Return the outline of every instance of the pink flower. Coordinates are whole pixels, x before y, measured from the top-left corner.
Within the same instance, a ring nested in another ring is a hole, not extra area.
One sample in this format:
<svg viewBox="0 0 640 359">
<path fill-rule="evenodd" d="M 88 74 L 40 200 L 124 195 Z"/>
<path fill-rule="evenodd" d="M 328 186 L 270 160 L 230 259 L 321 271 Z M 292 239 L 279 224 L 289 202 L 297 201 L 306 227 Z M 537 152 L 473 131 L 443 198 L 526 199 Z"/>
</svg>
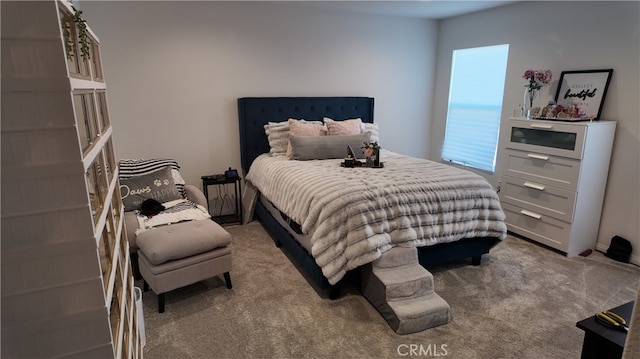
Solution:
<svg viewBox="0 0 640 359">
<path fill-rule="evenodd" d="M 544 85 L 550 84 L 551 80 L 551 71 L 549 70 L 540 70 L 535 73 L 535 80 L 539 82 Z"/>
<path fill-rule="evenodd" d="M 369 147 L 364 151 L 364 155 L 367 157 L 371 157 L 372 156 L 374 152 L 373 148 Z"/>
<path fill-rule="evenodd" d="M 528 71 L 527 69 L 523 75 L 524 80 L 525 79 L 529 79 L 535 76 L 535 74 L 534 70 L 530 69 Z"/>
<path fill-rule="evenodd" d="M 362 148 L 364 150 L 364 154 L 366 157 L 370 157 L 374 155 L 376 151 L 377 151 L 381 148 L 377 142 L 364 142 Z"/>
<path fill-rule="evenodd" d="M 529 69 L 524 72 L 522 77 L 529 81 L 525 86 L 529 94 L 529 108 L 533 107 L 533 100 L 537 93 L 543 86 L 548 85 L 551 81 L 552 75 L 550 70 L 537 70 Z"/>
<path fill-rule="evenodd" d="M 529 88 L 529 91 L 536 91 L 542 88 L 542 86 L 550 84 L 552 78 L 552 74 L 550 70 L 539 70 L 527 69 L 523 75 L 523 78 L 529 80 L 529 83 L 525 86 Z"/>
</svg>

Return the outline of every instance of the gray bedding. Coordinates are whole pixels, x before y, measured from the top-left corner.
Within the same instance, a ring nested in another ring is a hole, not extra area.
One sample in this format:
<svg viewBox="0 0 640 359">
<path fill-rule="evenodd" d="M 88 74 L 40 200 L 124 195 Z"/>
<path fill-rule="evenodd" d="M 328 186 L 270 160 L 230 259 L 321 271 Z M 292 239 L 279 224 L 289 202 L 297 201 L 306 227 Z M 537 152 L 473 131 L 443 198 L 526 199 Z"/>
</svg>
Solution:
<svg viewBox="0 0 640 359">
<path fill-rule="evenodd" d="M 273 157 L 267 154 L 259 156 L 253 163 L 246 179 L 278 208 L 294 221 L 300 224 L 303 233 L 310 237 L 311 253 L 331 284 L 337 283 L 347 271 L 377 259 L 384 252 L 396 245 L 413 246 L 426 246 L 474 237 L 496 237 L 504 240 L 507 230 L 497 193 L 484 178 L 471 172 L 431 161 L 409 157 L 383 150 L 381 155 L 385 168 L 341 168 L 339 159 L 300 161 L 289 160 L 285 157 Z"/>
</svg>

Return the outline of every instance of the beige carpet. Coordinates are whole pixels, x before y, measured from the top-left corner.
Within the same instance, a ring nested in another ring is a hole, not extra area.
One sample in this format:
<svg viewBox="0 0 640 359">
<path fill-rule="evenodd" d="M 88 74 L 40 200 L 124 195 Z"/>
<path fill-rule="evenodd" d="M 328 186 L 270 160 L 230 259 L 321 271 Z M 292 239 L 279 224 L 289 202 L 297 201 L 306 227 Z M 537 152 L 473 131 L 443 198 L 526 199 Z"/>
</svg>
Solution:
<svg viewBox="0 0 640 359">
<path fill-rule="evenodd" d="M 406 336 L 396 335 L 370 304 L 354 291 L 336 300 L 323 299 L 312 289 L 257 221 L 247 225 L 226 227 L 233 237 L 233 289 L 229 291 L 219 277 L 168 293 L 165 313 L 157 314 L 157 297 L 150 291 L 143 294 L 143 302 L 147 342 L 144 352 L 145 358 L 404 358 L 408 357 L 487 358 L 579 358 L 584 333 L 575 326 L 576 322 L 595 313 L 635 299 L 640 275 L 640 267 L 613 261 L 597 251 L 588 257 L 567 258 L 553 251 L 521 239 L 509 237 L 484 257 L 480 267 L 459 263 L 433 270 L 436 292 L 451 305 L 453 321 L 446 325 Z"/>
</svg>

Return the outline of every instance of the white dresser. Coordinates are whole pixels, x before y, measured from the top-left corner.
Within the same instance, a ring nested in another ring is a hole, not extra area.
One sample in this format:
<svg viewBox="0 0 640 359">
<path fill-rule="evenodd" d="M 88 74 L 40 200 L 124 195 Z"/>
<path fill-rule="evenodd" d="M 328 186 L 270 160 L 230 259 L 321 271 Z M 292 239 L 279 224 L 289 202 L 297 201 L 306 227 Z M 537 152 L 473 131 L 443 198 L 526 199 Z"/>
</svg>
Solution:
<svg viewBox="0 0 640 359">
<path fill-rule="evenodd" d="M 581 122 L 569 122 L 534 120 L 519 118 L 509 118 L 501 140 L 501 164 L 503 169 L 500 196 L 509 231 L 559 250 L 573 257 L 586 249 L 595 249 L 616 124 L 611 121 Z"/>
</svg>

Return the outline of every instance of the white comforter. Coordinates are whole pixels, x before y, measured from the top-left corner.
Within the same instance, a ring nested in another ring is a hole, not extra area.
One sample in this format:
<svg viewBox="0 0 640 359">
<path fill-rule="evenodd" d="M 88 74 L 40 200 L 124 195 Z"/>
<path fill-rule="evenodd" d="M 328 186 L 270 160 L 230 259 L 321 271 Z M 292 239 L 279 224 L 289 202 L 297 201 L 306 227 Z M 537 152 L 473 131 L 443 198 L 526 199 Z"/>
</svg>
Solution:
<svg viewBox="0 0 640 359">
<path fill-rule="evenodd" d="M 273 157 L 267 154 L 259 156 L 252 165 L 246 178 L 278 208 L 301 226 L 303 233 L 310 235 L 313 256 L 330 283 L 336 284 L 347 271 L 377 259 L 385 251 L 401 243 L 406 246 L 425 246 L 458 240 L 463 238 L 488 236 L 502 239 L 506 237 L 505 217 L 496 192 L 484 178 L 471 172 L 431 161 L 409 157 L 383 150 L 381 156 L 385 168 L 344 168 L 339 165 L 341 160 L 294 161 L 283 157 Z"/>
</svg>

